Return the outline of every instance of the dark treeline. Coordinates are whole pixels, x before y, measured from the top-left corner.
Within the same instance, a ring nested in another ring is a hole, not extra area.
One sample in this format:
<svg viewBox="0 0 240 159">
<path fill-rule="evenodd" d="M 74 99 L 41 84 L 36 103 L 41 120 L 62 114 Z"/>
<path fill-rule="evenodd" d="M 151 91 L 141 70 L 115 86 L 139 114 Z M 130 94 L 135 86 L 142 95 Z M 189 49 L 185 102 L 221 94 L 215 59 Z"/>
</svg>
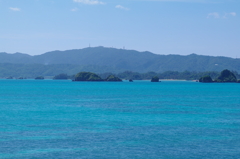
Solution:
<svg viewBox="0 0 240 159">
<path fill-rule="evenodd" d="M 114 75 L 122 79 L 142 80 L 146 79 L 150 79 L 155 76 L 159 77 L 161 79 L 174 79 L 191 80 L 197 80 L 202 77 L 208 75 L 215 79 L 216 78 L 220 75 L 220 72 L 211 71 L 207 72 L 194 72 L 186 71 L 182 72 L 174 71 L 168 71 L 161 73 L 152 72 L 142 73 L 134 72 L 130 71 L 126 71 L 121 73 L 115 74 L 112 75 Z M 98 74 L 100 77 L 105 78 L 113 73 L 101 73 L 103 74 Z M 236 76 L 239 80 L 240 76 L 237 71 L 232 71 Z"/>
</svg>

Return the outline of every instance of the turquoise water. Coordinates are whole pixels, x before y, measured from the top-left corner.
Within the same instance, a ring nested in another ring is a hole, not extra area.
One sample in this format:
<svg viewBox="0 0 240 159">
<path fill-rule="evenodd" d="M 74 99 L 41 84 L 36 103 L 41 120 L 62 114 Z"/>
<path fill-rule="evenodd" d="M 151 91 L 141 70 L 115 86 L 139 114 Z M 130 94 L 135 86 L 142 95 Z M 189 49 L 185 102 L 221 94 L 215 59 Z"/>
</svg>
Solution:
<svg viewBox="0 0 240 159">
<path fill-rule="evenodd" d="M 146 81 L 124 82 L 117 83 L 113 82 L 80 82 L 45 80 L 0 80 L 0 158 L 34 159 L 55 158 L 63 159 L 70 158 L 127 158 L 131 159 L 136 158 L 142 159 L 171 158 L 214 158 L 218 159 L 223 158 L 229 158 L 238 159 L 240 156 L 240 84 L 234 83 L 220 84 L 222 83 L 206 84 L 194 82 L 170 81 L 164 81 L 160 83 L 153 83 Z"/>
</svg>

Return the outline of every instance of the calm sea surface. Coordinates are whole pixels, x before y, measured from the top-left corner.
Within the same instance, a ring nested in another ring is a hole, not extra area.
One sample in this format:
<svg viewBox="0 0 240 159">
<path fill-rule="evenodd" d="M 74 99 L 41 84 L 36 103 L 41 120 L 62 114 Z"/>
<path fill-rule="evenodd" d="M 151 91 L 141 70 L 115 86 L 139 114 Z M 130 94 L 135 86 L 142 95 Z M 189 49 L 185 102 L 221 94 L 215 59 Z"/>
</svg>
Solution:
<svg viewBox="0 0 240 159">
<path fill-rule="evenodd" d="M 148 81 L 120 82 L 121 83 L 109 82 L 79 82 L 48 80 L 0 80 L 0 159 L 50 159 L 101 158 L 122 158 L 137 159 L 180 158 L 184 159 L 188 158 L 231 159 L 240 159 L 240 84 L 234 83 L 219 84 L 221 83 L 207 84 L 194 82 L 170 81 L 164 81 L 160 83 L 152 83 Z"/>
</svg>

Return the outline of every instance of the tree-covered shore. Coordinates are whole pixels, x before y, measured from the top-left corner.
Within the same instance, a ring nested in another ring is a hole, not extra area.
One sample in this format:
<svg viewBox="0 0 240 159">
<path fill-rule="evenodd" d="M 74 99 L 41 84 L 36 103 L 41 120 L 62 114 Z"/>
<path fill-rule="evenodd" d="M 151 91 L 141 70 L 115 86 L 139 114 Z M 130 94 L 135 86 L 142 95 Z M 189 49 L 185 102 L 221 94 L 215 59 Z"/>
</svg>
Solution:
<svg viewBox="0 0 240 159">
<path fill-rule="evenodd" d="M 198 80 L 202 77 L 206 76 L 210 76 L 214 79 L 215 79 L 220 76 L 221 72 L 212 71 L 204 72 L 196 72 L 186 71 L 182 72 L 174 71 L 167 71 L 162 73 L 152 72 L 141 73 L 137 72 L 127 71 L 123 71 L 125 72 L 117 73 L 113 73 L 109 72 L 103 73 L 95 73 L 103 79 L 105 79 L 111 75 L 113 75 L 122 79 L 126 79 L 127 80 L 131 79 L 134 80 L 150 80 L 151 78 L 156 76 L 157 77 L 160 79 L 180 80 Z M 69 74 L 63 73 L 56 73 L 55 76 L 43 76 L 46 79 L 74 79 L 75 75 L 76 74 L 67 75 Z M 3 79 L 9 78 L 10 77 L 14 79 L 18 79 L 20 77 L 24 77 L 29 79 L 33 79 L 37 77 L 37 76 L 41 76 L 43 75 L 35 75 L 35 74 L 32 76 L 26 76 L 22 75 L 14 76 L 10 76 L 0 77 Z M 240 75 L 238 72 L 234 71 L 232 71 L 238 80 L 239 78 L 240 80 Z"/>
</svg>

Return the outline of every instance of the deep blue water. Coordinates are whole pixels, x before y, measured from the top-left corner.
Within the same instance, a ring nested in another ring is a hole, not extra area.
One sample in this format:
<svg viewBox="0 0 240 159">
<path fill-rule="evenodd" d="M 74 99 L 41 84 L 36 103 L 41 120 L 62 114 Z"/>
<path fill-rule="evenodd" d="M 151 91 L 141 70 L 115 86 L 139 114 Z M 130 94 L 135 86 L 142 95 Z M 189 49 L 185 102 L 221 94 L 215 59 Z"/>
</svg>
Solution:
<svg viewBox="0 0 240 159">
<path fill-rule="evenodd" d="M 225 158 L 240 159 L 240 84 L 234 83 L 222 83 L 207 84 L 194 82 L 170 81 L 164 81 L 160 83 L 152 83 L 148 81 L 122 82 L 118 83 L 112 82 L 79 82 L 48 80 L 0 80 L 0 158 L 35 159 L 58 158 L 56 159 L 79 158 L 123 158 L 136 159 L 180 158 L 184 159 L 189 158 L 198 158 L 221 159 Z"/>
</svg>

